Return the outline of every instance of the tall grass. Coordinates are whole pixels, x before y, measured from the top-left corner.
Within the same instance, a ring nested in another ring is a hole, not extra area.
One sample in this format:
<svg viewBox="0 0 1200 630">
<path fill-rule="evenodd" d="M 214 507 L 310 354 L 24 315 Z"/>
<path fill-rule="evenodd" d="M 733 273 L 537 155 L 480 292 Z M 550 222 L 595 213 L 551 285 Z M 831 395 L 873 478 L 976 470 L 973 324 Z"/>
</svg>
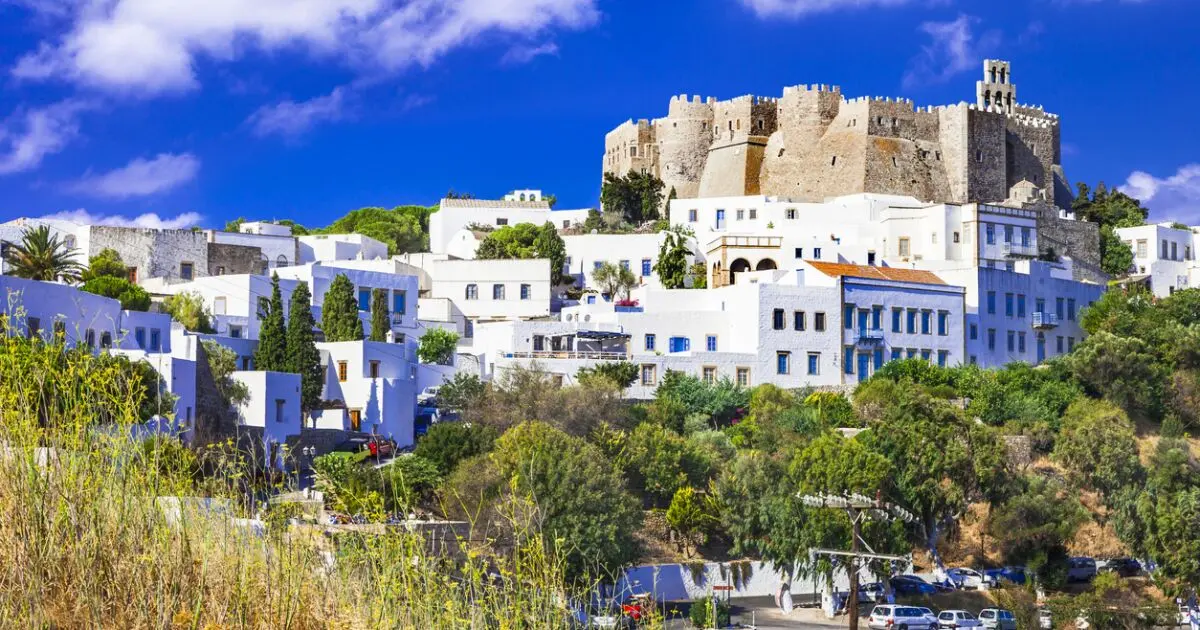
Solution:
<svg viewBox="0 0 1200 630">
<path fill-rule="evenodd" d="M 561 562 L 537 535 L 522 536 L 504 553 L 466 539 L 457 555 L 432 554 L 424 536 L 395 528 L 331 537 L 318 528 L 253 531 L 231 517 L 248 516 L 243 495 L 249 468 L 234 454 L 214 458 L 199 473 L 178 465 L 168 449 L 150 448 L 129 436 L 141 405 L 126 369 L 55 341 L 29 341 L 12 333 L 0 314 L 0 627 L 208 628 L 552 628 L 567 625 L 566 603 L 575 593 L 564 584 Z M 179 504 L 159 497 L 207 497 L 229 509 L 171 508 Z"/>
</svg>

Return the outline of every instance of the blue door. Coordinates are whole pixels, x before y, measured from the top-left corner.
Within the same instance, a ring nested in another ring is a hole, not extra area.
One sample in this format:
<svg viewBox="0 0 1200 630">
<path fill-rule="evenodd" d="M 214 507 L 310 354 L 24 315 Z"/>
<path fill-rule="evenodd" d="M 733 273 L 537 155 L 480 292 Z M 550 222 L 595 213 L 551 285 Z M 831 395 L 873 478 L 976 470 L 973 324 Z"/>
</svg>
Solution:
<svg viewBox="0 0 1200 630">
<path fill-rule="evenodd" d="M 718 209 L 716 212 L 716 230 L 723 230 L 725 226 L 725 209 Z"/>
<path fill-rule="evenodd" d="M 868 327 L 868 310 L 858 310 L 858 327 L 860 335 L 865 335 L 867 331 Z"/>
<path fill-rule="evenodd" d="M 1036 350 L 1037 356 L 1037 363 L 1039 364 L 1045 361 L 1045 343 L 1046 345 L 1044 334 L 1038 332 L 1037 341 L 1037 346 Z"/>
<path fill-rule="evenodd" d="M 857 372 L 859 382 L 865 382 L 869 377 L 871 355 L 866 353 L 859 353 L 858 358 Z"/>
</svg>

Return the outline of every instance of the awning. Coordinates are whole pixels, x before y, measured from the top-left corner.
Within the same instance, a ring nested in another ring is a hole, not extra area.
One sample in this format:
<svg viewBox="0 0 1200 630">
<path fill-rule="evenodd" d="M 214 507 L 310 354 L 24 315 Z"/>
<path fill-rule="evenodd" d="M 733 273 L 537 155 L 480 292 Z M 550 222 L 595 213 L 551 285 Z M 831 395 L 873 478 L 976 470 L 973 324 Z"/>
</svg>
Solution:
<svg viewBox="0 0 1200 630">
<path fill-rule="evenodd" d="M 575 336 L 580 339 L 589 339 L 604 340 L 624 338 L 628 338 L 631 336 L 626 333 L 606 331 L 592 331 L 578 331 Z"/>
</svg>

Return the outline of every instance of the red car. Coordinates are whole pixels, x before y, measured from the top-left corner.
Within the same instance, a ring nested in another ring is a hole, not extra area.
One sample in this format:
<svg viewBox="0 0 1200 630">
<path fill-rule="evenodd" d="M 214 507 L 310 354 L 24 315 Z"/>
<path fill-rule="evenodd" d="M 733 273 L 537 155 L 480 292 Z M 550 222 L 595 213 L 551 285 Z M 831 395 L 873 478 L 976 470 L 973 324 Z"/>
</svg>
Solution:
<svg viewBox="0 0 1200 630">
<path fill-rule="evenodd" d="M 366 446 L 372 457 L 385 457 L 393 455 L 396 450 L 395 442 L 372 434 L 369 438 Z"/>
<path fill-rule="evenodd" d="M 633 595 L 626 599 L 622 606 L 622 615 L 638 624 L 650 615 L 652 606 L 651 595 L 647 593 Z"/>
</svg>

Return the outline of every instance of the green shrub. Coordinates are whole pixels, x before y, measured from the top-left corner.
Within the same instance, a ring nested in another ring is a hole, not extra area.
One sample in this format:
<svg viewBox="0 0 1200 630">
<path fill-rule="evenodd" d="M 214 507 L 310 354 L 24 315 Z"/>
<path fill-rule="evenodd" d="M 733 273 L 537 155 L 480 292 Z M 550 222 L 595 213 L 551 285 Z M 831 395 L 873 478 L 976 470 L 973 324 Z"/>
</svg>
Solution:
<svg viewBox="0 0 1200 630">
<path fill-rule="evenodd" d="M 705 597 L 692 602 L 688 617 L 695 628 L 722 628 L 730 625 L 731 613 L 728 603 L 712 597 Z"/>
<path fill-rule="evenodd" d="M 449 475 L 460 461 L 490 451 L 497 436 L 495 429 L 487 426 L 457 422 L 441 422 L 431 426 L 425 435 L 420 438 L 414 450 L 414 455 L 432 463 L 441 475 Z"/>
<path fill-rule="evenodd" d="M 151 298 L 146 290 L 123 277 L 117 277 L 102 275 L 89 280 L 80 287 L 83 291 L 118 300 L 121 304 L 122 309 L 133 311 L 147 311 L 151 304 Z"/>
</svg>

